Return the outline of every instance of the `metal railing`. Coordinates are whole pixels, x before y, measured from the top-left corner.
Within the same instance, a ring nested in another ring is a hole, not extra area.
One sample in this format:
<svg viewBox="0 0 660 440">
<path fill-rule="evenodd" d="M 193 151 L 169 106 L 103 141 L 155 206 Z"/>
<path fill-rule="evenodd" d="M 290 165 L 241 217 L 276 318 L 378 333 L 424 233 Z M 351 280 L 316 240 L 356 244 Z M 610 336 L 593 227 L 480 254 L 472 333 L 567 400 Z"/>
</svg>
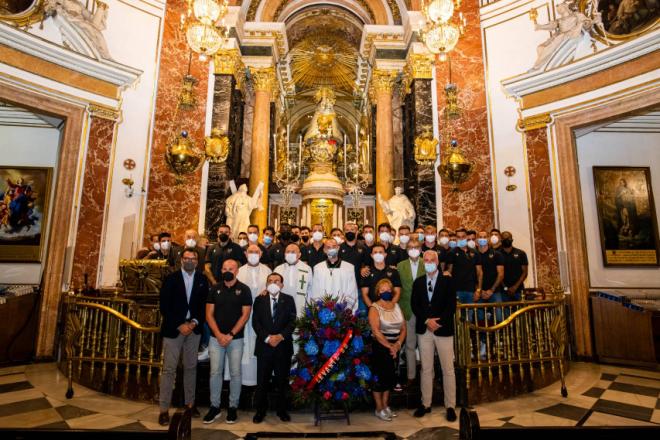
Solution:
<svg viewBox="0 0 660 440">
<path fill-rule="evenodd" d="M 63 304 L 64 333 L 62 343 L 66 357 L 66 372 L 69 383 L 67 398 L 73 397 L 73 380 L 80 381 L 86 374 L 89 381 L 93 381 L 95 372 L 100 369 L 100 378 L 111 377 L 116 382 L 121 370 L 125 383 L 133 376 L 139 383 L 142 374 L 146 375 L 147 383 L 151 383 L 151 379 L 154 373 L 160 371 L 162 364 L 162 345 L 159 333 L 160 316 L 157 306 L 148 306 L 140 305 L 131 300 L 109 297 L 93 297 L 77 296 L 70 292 L 65 294 Z"/>
<path fill-rule="evenodd" d="M 465 387 L 469 391 L 473 378 L 480 387 L 486 379 L 491 386 L 495 381 L 502 383 L 506 379 L 512 384 L 517 375 L 522 382 L 527 374 L 533 380 L 535 374 L 545 375 L 546 369 L 550 369 L 553 377 L 558 374 L 562 382 L 562 396 L 567 394 L 564 380 L 567 357 L 566 344 L 567 338 L 565 312 L 565 300 L 563 294 L 549 299 L 527 301 L 473 304 L 457 304 L 455 326 L 456 366 L 465 370 Z"/>
</svg>

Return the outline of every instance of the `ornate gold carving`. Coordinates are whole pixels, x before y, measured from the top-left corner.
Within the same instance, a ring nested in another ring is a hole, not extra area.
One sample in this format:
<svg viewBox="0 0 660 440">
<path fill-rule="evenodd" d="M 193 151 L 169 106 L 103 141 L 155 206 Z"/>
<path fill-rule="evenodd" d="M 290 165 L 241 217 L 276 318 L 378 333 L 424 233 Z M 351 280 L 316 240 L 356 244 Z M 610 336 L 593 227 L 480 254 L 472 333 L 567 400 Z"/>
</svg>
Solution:
<svg viewBox="0 0 660 440">
<path fill-rule="evenodd" d="M 243 64 L 238 49 L 220 49 L 214 56 L 214 73 L 217 75 L 232 75 L 239 82 L 238 76 L 242 76 L 242 72 Z"/>
<path fill-rule="evenodd" d="M 247 15 L 247 21 L 255 21 L 257 9 L 262 0 L 251 0 Z M 277 22 L 283 10 L 292 0 L 282 0 L 275 11 L 273 15 L 273 20 Z M 370 7 L 365 0 L 356 0 L 365 10 L 371 19 L 374 24 L 375 22 L 375 17 L 373 11 Z M 397 2 L 394 0 L 387 0 L 393 2 Z M 398 16 L 400 22 L 400 12 Z M 394 9 L 392 12 L 394 17 Z M 397 10 L 398 13 L 398 7 Z"/>
<path fill-rule="evenodd" d="M 293 81 L 301 87 L 327 86 L 350 91 L 352 92 L 355 86 L 355 74 L 357 58 L 355 49 L 335 35 L 326 33 L 306 37 L 291 50 L 291 65 Z"/>
<path fill-rule="evenodd" d="M 276 84 L 276 78 L 275 71 L 273 67 L 262 68 L 258 68 L 250 67 L 250 73 L 254 81 L 254 87 L 256 91 L 265 91 L 272 94 Z"/>
<path fill-rule="evenodd" d="M 35 0 L 22 11 L 13 11 L 9 9 L 9 2 L 0 2 L 0 21 L 6 21 L 14 24 L 20 27 L 25 27 L 38 22 L 44 20 L 44 0 Z"/>
<path fill-rule="evenodd" d="M 372 82 L 371 84 L 373 89 L 376 94 L 381 93 L 385 93 L 392 94 L 393 89 L 398 75 L 397 71 L 391 70 L 375 69 L 372 74 Z"/>
<path fill-rule="evenodd" d="M 627 2 L 622 8 L 621 3 L 607 2 L 598 3 L 591 0 L 577 0 L 577 9 L 588 17 L 593 19 L 599 16 L 603 17 L 604 24 L 593 27 L 590 32 L 593 37 L 610 46 L 613 42 L 617 44 L 623 42 L 633 39 L 650 32 L 660 27 L 660 17 L 656 6 L 655 14 L 651 13 L 646 15 L 641 14 L 644 2 Z M 622 23 L 621 28 L 633 27 L 628 32 L 612 33 L 605 29 L 606 24 L 611 29 L 613 20 Z M 614 6 L 614 11 L 596 10 L 595 5 L 600 6 L 600 4 Z"/>
<path fill-rule="evenodd" d="M 436 159 L 436 147 L 438 144 L 438 140 L 434 138 L 430 126 L 425 126 L 423 132 L 415 138 L 414 144 L 415 146 L 414 152 L 415 160 L 419 165 L 433 163 Z"/>
<path fill-rule="evenodd" d="M 122 114 L 120 110 L 95 104 L 89 104 L 87 109 L 91 117 L 109 120 L 117 122 Z"/>
<path fill-rule="evenodd" d="M 541 128 L 544 128 L 552 122 L 552 118 L 549 113 L 543 113 L 538 115 L 529 116 L 518 120 L 517 128 L 521 131 L 528 131 Z"/>
<path fill-rule="evenodd" d="M 410 54 L 404 69 L 404 75 L 402 81 L 402 88 L 405 94 L 411 93 L 411 85 L 414 79 L 432 79 L 433 75 L 433 69 L 435 65 L 434 60 L 434 56 L 429 54 Z"/>
<path fill-rule="evenodd" d="M 166 260 L 143 260 L 121 259 L 119 263 L 120 279 L 125 293 L 158 294 L 164 277 L 171 272 Z"/>
<path fill-rule="evenodd" d="M 179 107 L 185 109 L 190 109 L 195 107 L 197 102 L 194 92 L 194 88 L 198 81 L 197 79 L 190 75 L 185 75 L 182 82 L 182 87 L 181 92 L 179 98 Z"/>
<path fill-rule="evenodd" d="M 229 153 L 230 145 L 229 138 L 218 128 L 212 128 L 210 136 L 205 138 L 205 150 L 206 158 L 212 163 L 222 163 L 226 162 Z"/>
</svg>

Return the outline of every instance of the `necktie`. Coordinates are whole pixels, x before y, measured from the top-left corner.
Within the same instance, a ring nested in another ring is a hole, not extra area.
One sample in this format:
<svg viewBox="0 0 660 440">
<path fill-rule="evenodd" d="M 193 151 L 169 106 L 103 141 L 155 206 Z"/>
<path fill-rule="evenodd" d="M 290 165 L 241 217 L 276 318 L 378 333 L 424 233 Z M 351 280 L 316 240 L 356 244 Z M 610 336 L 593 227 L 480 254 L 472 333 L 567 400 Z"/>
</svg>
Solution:
<svg viewBox="0 0 660 440">
<path fill-rule="evenodd" d="M 433 285 L 431 280 L 429 280 L 428 285 L 428 294 L 429 302 L 432 298 L 433 292 Z"/>
<path fill-rule="evenodd" d="M 275 322 L 277 311 L 277 299 L 275 298 L 272 299 L 273 303 L 272 312 L 272 317 L 273 323 Z"/>
</svg>

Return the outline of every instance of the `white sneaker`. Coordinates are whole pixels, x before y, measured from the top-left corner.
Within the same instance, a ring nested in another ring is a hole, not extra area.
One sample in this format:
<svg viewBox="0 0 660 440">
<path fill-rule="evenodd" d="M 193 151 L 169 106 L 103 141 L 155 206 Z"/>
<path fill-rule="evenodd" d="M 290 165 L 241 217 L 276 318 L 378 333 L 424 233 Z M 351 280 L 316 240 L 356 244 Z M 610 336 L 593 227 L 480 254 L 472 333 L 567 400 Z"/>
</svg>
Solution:
<svg viewBox="0 0 660 440">
<path fill-rule="evenodd" d="M 208 348 L 207 348 L 200 352 L 198 352 L 198 361 L 204 361 L 209 360 L 209 352 Z"/>
<path fill-rule="evenodd" d="M 392 411 L 390 407 L 386 407 L 384 410 L 390 418 L 394 418 L 398 416 L 398 414 L 393 411 Z"/>
<path fill-rule="evenodd" d="M 392 417 L 384 410 L 380 411 L 375 411 L 375 416 L 384 421 L 392 421 Z"/>
</svg>

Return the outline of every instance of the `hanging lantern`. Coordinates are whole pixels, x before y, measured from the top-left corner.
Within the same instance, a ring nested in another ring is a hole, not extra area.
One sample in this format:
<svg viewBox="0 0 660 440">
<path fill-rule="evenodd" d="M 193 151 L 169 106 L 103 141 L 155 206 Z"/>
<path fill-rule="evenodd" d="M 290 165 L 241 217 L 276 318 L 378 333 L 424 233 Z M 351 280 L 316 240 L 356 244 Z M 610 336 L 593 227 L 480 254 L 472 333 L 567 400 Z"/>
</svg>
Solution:
<svg viewBox="0 0 660 440">
<path fill-rule="evenodd" d="M 428 18 L 436 24 L 441 23 L 446 23 L 452 16 L 454 12 L 454 0 L 434 0 L 426 7 L 426 14 Z"/>
<path fill-rule="evenodd" d="M 458 147 L 458 143 L 456 139 L 452 139 L 450 146 L 445 157 L 438 167 L 438 171 L 442 179 L 446 182 L 454 185 L 454 190 L 457 190 L 457 186 L 467 180 L 471 175 L 473 168 L 473 164 L 468 161 L 463 155 Z"/>
<path fill-rule="evenodd" d="M 204 159 L 204 154 L 195 148 L 193 143 L 188 136 L 188 132 L 184 130 L 174 140 L 167 148 L 165 155 L 166 161 L 176 175 L 177 184 L 183 183 L 183 176 L 196 171 Z"/>
<path fill-rule="evenodd" d="M 430 51 L 435 54 L 445 54 L 455 48 L 460 36 L 460 31 L 458 27 L 450 23 L 449 24 L 445 23 L 433 27 L 424 33 L 423 38 L 425 44 Z"/>
</svg>

